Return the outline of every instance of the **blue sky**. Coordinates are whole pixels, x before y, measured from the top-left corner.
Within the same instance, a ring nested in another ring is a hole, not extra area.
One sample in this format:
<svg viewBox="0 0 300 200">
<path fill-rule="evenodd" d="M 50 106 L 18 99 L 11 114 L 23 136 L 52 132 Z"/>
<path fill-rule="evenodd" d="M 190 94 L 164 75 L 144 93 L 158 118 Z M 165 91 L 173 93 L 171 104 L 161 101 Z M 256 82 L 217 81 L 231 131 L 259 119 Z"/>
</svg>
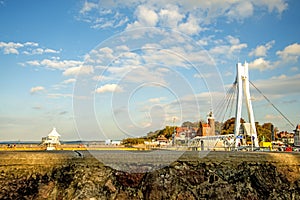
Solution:
<svg viewBox="0 0 300 200">
<path fill-rule="evenodd" d="M 223 97 L 235 78 L 235 66 L 237 62 L 248 62 L 251 81 L 295 124 L 300 122 L 299 86 L 300 82 L 299 60 L 300 52 L 299 1 L 275 0 L 260 0 L 238 1 L 220 0 L 204 1 L 132 0 L 124 2 L 119 0 L 109 1 L 24 1 L 2 0 L 0 4 L 0 59 L 1 75 L 0 140 L 39 140 L 55 126 L 65 140 L 119 138 L 143 135 L 151 130 L 156 130 L 168 125 L 178 125 L 187 120 L 194 121 L 206 118 L 206 114 L 215 108 L 218 101 Z M 272 122 L 281 130 L 291 131 L 293 129 L 255 90 L 251 90 L 252 94 L 255 119 L 261 123 Z"/>
</svg>

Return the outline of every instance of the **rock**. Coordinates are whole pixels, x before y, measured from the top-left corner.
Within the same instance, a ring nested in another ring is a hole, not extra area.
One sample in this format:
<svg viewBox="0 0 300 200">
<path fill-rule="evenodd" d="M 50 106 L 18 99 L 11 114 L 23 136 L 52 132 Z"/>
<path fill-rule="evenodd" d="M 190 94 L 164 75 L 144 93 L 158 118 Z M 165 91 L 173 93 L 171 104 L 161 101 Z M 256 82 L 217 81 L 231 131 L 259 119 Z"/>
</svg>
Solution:
<svg viewBox="0 0 300 200">
<path fill-rule="evenodd" d="M 63 153 L 51 153 L 51 159 L 47 158 L 48 152 L 14 152 L 0 154 L 0 199 L 119 199 L 216 199 L 300 199 L 300 154 L 272 153 L 257 153 L 251 152 L 247 153 L 235 152 L 213 152 L 204 158 L 198 158 L 194 156 L 189 157 L 190 152 L 164 168 L 145 173 L 130 173 L 117 170 L 104 165 L 86 152 L 84 158 L 76 158 L 73 154 Z M 289 157 L 288 162 L 283 159 Z"/>
<path fill-rule="evenodd" d="M 115 193 L 117 191 L 116 187 L 112 184 L 112 182 L 110 178 L 105 184 L 105 185 L 111 193 Z"/>
</svg>

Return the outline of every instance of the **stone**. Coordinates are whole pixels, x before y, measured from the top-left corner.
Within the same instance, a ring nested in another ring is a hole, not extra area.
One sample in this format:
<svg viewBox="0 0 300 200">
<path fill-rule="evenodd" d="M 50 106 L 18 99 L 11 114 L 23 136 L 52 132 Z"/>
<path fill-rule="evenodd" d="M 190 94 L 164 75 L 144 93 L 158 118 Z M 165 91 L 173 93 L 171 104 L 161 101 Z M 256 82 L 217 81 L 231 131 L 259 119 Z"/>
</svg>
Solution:
<svg viewBox="0 0 300 200">
<path fill-rule="evenodd" d="M 243 199 L 300 199 L 300 154 L 292 153 L 226 152 L 212 152 L 204 158 L 199 158 L 190 152 L 169 165 L 154 171 L 143 173 L 133 173 L 120 171 L 105 165 L 86 152 L 84 158 L 76 158 L 73 153 L 63 152 L 51 152 L 51 158 L 47 157 L 50 152 L 0 152 L 0 199 L 120 199 Z"/>
</svg>

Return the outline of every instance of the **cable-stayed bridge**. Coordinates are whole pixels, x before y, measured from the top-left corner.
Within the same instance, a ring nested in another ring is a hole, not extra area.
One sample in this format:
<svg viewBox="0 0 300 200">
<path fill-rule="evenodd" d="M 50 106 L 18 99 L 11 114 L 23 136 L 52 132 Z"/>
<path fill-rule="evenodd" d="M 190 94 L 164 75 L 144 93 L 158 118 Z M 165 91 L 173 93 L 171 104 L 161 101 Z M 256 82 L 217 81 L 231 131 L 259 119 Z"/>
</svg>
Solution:
<svg viewBox="0 0 300 200">
<path fill-rule="evenodd" d="M 251 150 L 259 148 L 259 143 L 255 125 L 254 113 L 253 110 L 250 92 L 250 86 L 253 86 L 266 100 L 291 126 L 291 127 L 295 127 L 291 121 L 263 94 L 261 90 L 260 90 L 251 82 L 249 78 L 248 63 L 245 62 L 244 64 L 238 63 L 236 66 L 237 71 L 236 78 L 234 82 L 227 92 L 223 99 L 219 103 L 216 107 L 214 113 L 218 115 L 218 118 L 224 121 L 226 116 L 228 115 L 234 114 L 235 118 L 234 134 L 225 135 L 203 136 L 199 136 L 195 137 L 189 141 L 188 146 L 192 148 L 196 148 L 202 150 L 211 150 L 220 148 L 231 149 L 240 149 L 246 146 L 246 137 L 251 138 Z M 241 123 L 242 110 L 243 106 L 243 99 L 246 106 L 248 117 L 248 121 Z"/>
</svg>

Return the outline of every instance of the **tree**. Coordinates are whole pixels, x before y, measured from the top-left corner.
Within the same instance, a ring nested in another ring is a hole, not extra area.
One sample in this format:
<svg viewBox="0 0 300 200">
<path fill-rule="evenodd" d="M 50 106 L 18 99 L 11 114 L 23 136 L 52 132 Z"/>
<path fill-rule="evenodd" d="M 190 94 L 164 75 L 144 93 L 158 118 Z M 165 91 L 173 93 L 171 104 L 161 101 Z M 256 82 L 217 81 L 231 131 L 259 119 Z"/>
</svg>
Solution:
<svg viewBox="0 0 300 200">
<path fill-rule="evenodd" d="M 222 129 L 223 125 L 223 123 L 218 121 L 215 121 L 215 129 L 216 135 L 221 134 Z"/>
<path fill-rule="evenodd" d="M 182 127 L 190 127 L 197 128 L 199 124 L 199 122 L 195 122 L 185 121 L 187 122 L 183 122 L 181 126 Z"/>
<path fill-rule="evenodd" d="M 223 125 L 221 132 L 221 135 L 230 134 L 234 134 L 235 121 L 235 117 L 233 117 L 229 119 L 224 122 Z M 242 123 L 246 122 L 245 121 L 245 120 L 241 118 L 240 121 Z"/>
<path fill-rule="evenodd" d="M 263 125 L 259 125 L 259 123 L 256 123 L 256 127 L 258 139 L 260 141 L 270 142 L 271 141 L 272 127 L 274 127 L 272 123 L 264 123 Z"/>
<path fill-rule="evenodd" d="M 144 144 L 145 139 L 143 138 L 127 138 L 122 140 L 122 144 L 126 145 L 127 146 L 131 145 Z"/>
<path fill-rule="evenodd" d="M 160 132 L 162 133 L 158 135 L 164 135 L 167 139 L 171 138 L 174 132 L 174 128 L 175 129 L 177 128 L 173 126 L 167 126 Z"/>
</svg>

